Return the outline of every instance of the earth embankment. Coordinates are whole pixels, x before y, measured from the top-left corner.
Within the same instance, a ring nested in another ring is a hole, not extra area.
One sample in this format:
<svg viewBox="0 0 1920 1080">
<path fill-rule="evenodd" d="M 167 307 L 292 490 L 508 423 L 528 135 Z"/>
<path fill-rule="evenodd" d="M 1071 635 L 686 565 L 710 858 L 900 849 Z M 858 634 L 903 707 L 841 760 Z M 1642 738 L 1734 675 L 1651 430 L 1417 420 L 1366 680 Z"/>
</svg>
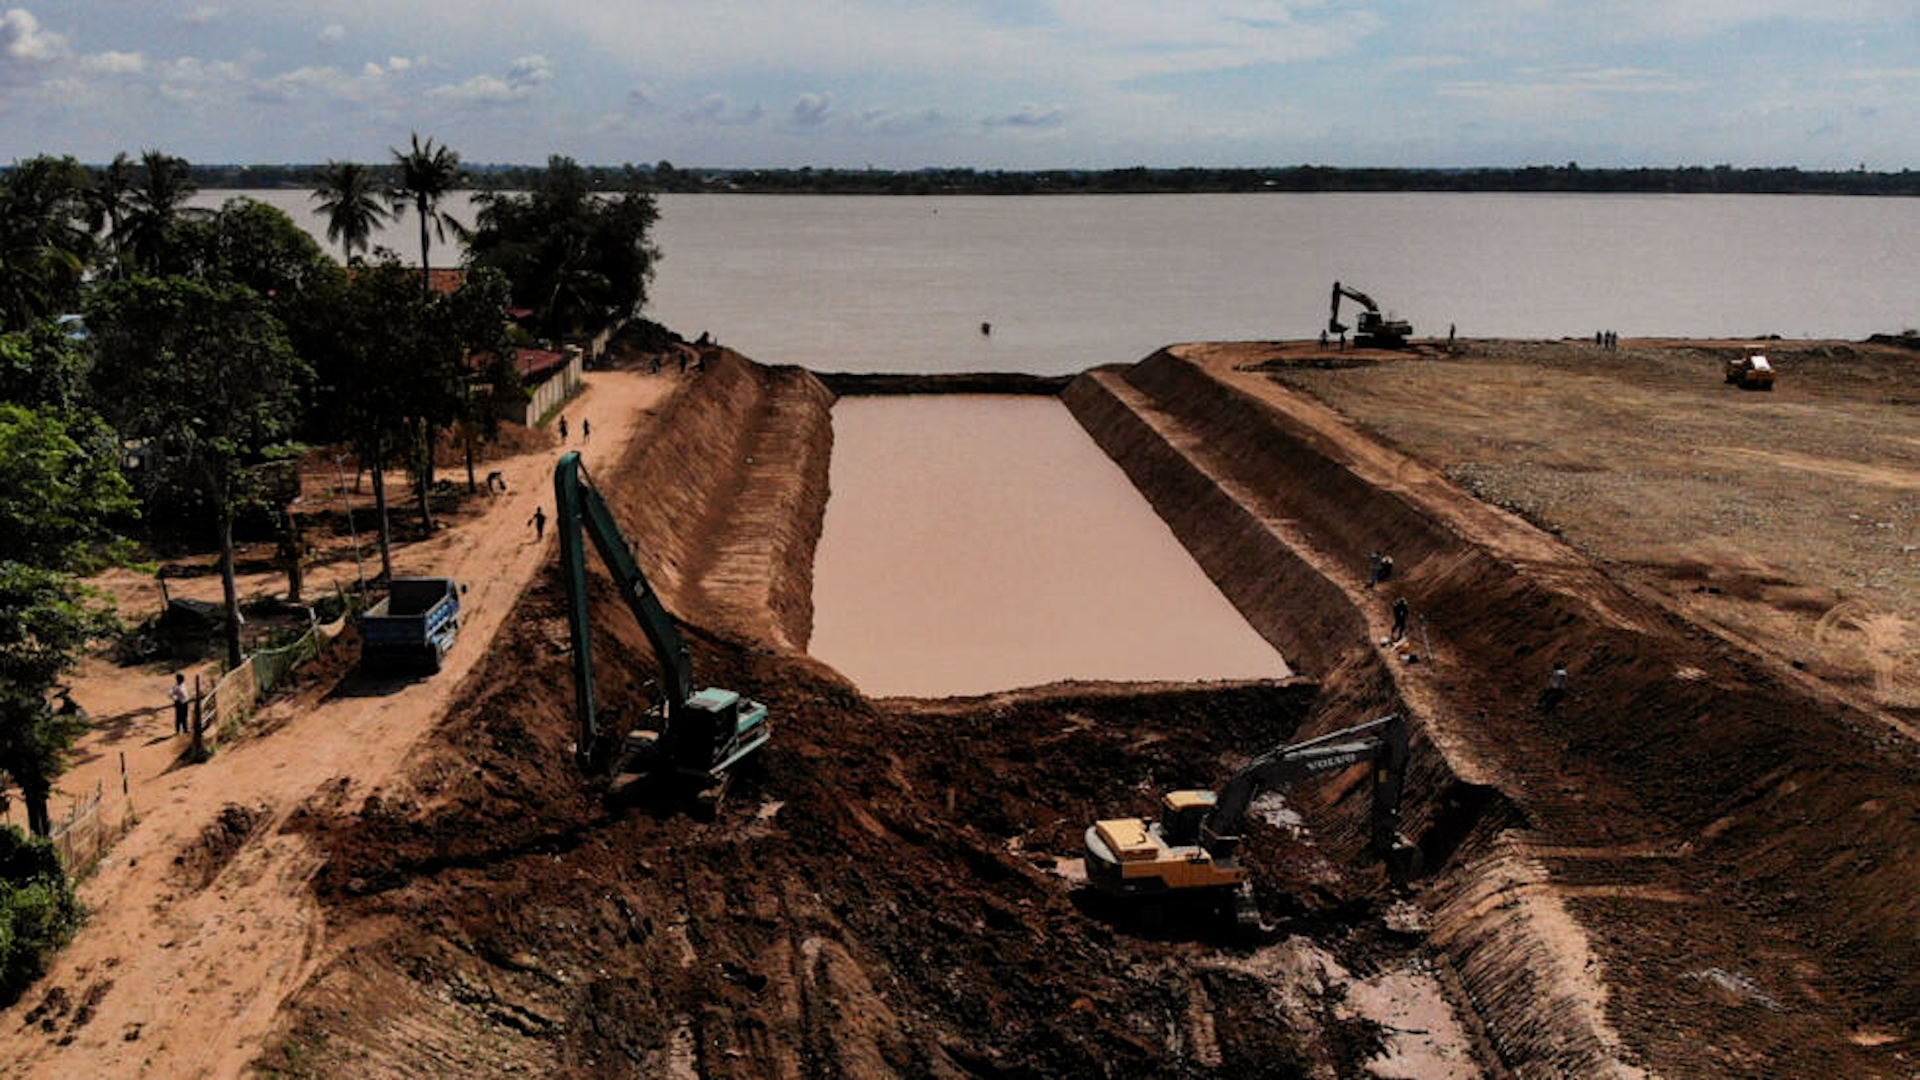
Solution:
<svg viewBox="0 0 1920 1080">
<path fill-rule="evenodd" d="M 1912 754 L 1869 737 L 1876 728 L 1614 582 L 1592 563 L 1258 372 L 1238 372 L 1233 347 L 1190 347 L 1081 377 L 1062 396 L 1235 604 L 1308 677 L 1258 683 L 1062 686 L 966 699 L 874 702 L 805 654 L 811 551 L 825 499 L 831 392 L 808 373 L 719 360 L 660 414 L 654 436 L 600 481 L 690 640 L 700 681 L 742 690 L 769 703 L 777 735 L 712 822 L 669 812 L 609 812 L 573 770 L 561 587 L 550 574 L 520 599 L 481 676 L 469 682 L 403 783 L 352 806 L 317 799 L 294 822 L 328 852 L 315 884 L 335 939 L 351 943 L 302 991 L 265 1063 L 323 1073 L 624 1076 L 1363 1075 L 1366 1062 L 1439 1024 L 1388 1023 L 1360 1008 L 1363 972 L 1434 967 L 1470 1033 L 1451 1049 L 1467 1075 L 1896 1075 L 1912 1043 Z M 1157 791 L 1218 784 L 1254 752 L 1399 708 L 1421 725 L 1402 825 L 1427 865 L 1403 891 L 1361 847 L 1367 808 L 1363 769 L 1290 800 L 1307 830 L 1255 826 L 1245 845 L 1263 912 L 1290 936 L 1252 950 L 1200 933 L 1139 928 L 1069 886 L 1080 833 L 1096 817 L 1152 812 Z M 593 579 L 602 700 L 635 709 L 652 694 L 653 657 L 605 578 Z M 1418 612 L 1414 650 L 1382 648 L 1388 597 L 1405 594 Z M 1575 691 L 1554 710 L 1533 704 L 1553 659 L 1571 665 Z M 1384 589 L 1365 586 L 1366 552 L 1390 550 L 1400 569 Z"/>
<path fill-rule="evenodd" d="M 1485 887 L 1487 875 L 1514 879 L 1502 892 L 1550 895 L 1588 935 L 1604 972 L 1605 1023 L 1621 1029 L 1620 1059 L 1736 1074 L 1742 1061 L 1791 1062 L 1870 1075 L 1886 1066 L 1861 1046 L 1902 1030 L 1914 1010 L 1912 861 L 1916 846 L 1912 747 L 1842 701 L 1810 693 L 1786 671 L 1674 616 L 1531 526 L 1463 495 L 1434 470 L 1391 450 L 1319 404 L 1236 367 L 1253 349 L 1203 346 L 1165 351 L 1132 368 L 1085 375 L 1066 396 L 1252 622 L 1265 631 L 1282 592 L 1325 607 L 1325 585 L 1277 587 L 1305 559 L 1370 614 L 1377 635 L 1390 595 L 1408 596 L 1433 654 L 1395 671 L 1397 684 L 1463 774 L 1495 783 L 1526 819 L 1478 878 L 1458 865 L 1460 894 Z M 1297 559 L 1217 541 L 1246 516 L 1209 489 L 1230 490 L 1285 534 Z M 1554 709 L 1535 707 L 1555 660 L 1574 671 L 1575 693 Z M 1363 577 L 1367 552 L 1392 553 L 1397 579 L 1369 592 Z M 1171 448 L 1224 483 L 1169 483 Z M 1313 675 L 1313 639 L 1282 644 Z M 1728 985 L 1766 987 L 1730 1006 Z M 1470 990 L 1482 959 L 1458 956 Z M 1484 935 L 1459 928 L 1440 935 L 1458 944 Z M 1492 1012 L 1496 1034 L 1527 1029 Z M 1142 421 L 1165 436 L 1159 447 L 1139 431 Z M 1133 418 L 1113 417 L 1117 402 L 1129 402 Z"/>
</svg>

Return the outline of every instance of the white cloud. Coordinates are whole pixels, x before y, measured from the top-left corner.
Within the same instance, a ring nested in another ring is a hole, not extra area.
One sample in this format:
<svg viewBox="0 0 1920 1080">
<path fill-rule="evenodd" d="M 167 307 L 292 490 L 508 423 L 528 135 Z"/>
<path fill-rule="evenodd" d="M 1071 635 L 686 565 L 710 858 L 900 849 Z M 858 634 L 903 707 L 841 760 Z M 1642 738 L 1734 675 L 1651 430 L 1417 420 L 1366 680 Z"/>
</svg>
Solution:
<svg viewBox="0 0 1920 1080">
<path fill-rule="evenodd" d="M 680 114 L 680 120 L 692 124 L 727 126 L 745 126 L 757 122 L 765 112 L 758 103 L 736 109 L 725 95 L 714 93 L 706 96 L 693 106 Z"/>
<path fill-rule="evenodd" d="M 981 119 L 981 126 L 988 128 L 1012 128 L 1033 130 L 1059 127 L 1067 121 L 1069 114 L 1067 109 L 1058 105 L 1046 107 L 1028 103 L 1009 113 L 988 116 Z"/>
<path fill-rule="evenodd" d="M 0 14 L 0 78 L 16 81 L 31 81 L 37 72 L 71 55 L 68 43 L 63 35 L 43 28 L 32 13 L 22 8 L 11 8 Z"/>
<path fill-rule="evenodd" d="M 788 119 L 791 125 L 797 127 L 815 127 L 825 123 L 829 118 L 832 106 L 831 95 L 822 93 L 807 93 L 800 96 L 791 108 Z"/>
<path fill-rule="evenodd" d="M 1908 67 L 1906 68 L 1868 68 L 1848 70 L 1838 73 L 1839 78 L 1851 81 L 1872 81 L 1920 79 L 1920 67 Z"/>
<path fill-rule="evenodd" d="M 431 88 L 426 93 L 428 97 L 458 107 L 484 108 L 510 104 L 526 100 L 540 87 L 552 79 L 553 71 L 550 61 L 544 55 L 534 54 L 516 59 L 510 66 L 505 78 L 479 74 L 461 82 Z"/>
<path fill-rule="evenodd" d="M 415 60 L 402 56 L 391 56 L 387 62 L 387 69 L 391 72 L 403 72 L 414 66 Z"/>
<path fill-rule="evenodd" d="M 859 125 L 862 129 L 889 136 L 913 135 L 947 125 L 950 119 L 940 110 L 931 108 L 913 111 L 901 112 L 886 108 L 870 108 L 862 112 L 859 118 Z"/>
<path fill-rule="evenodd" d="M 107 75 L 129 75 L 142 73 L 147 67 L 146 59 L 141 53 L 135 52 L 106 51 L 80 57 L 81 68 L 89 73 Z"/>
<path fill-rule="evenodd" d="M 338 44 L 344 41 L 348 35 L 346 29 L 341 23 L 329 23 L 318 33 L 317 38 L 321 43 L 329 45 Z"/>
<path fill-rule="evenodd" d="M 250 88 L 249 95 L 253 100 L 269 103 L 285 103 L 323 98 L 358 102 L 366 100 L 378 91 L 382 84 L 382 75 L 377 69 L 370 71 L 363 69 L 357 73 L 331 66 L 307 66 L 260 79 Z"/>
<path fill-rule="evenodd" d="M 222 9 L 209 5 L 199 5 L 181 12 L 178 17 L 179 21 L 185 24 L 198 27 L 208 25 L 222 14 Z"/>
<path fill-rule="evenodd" d="M 507 80 L 510 85 L 529 88 L 536 87 L 551 80 L 553 73 L 551 62 L 543 55 L 535 54 L 517 58 L 509 68 Z"/>
</svg>

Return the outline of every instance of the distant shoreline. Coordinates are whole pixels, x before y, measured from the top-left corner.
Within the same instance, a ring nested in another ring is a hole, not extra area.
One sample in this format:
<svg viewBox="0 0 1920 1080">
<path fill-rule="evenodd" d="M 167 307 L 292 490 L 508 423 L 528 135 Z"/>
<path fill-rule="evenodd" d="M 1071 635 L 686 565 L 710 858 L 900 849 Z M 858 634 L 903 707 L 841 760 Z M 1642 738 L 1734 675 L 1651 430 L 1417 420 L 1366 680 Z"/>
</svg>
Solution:
<svg viewBox="0 0 1920 1080">
<path fill-rule="evenodd" d="M 1576 165 L 1462 169 L 1388 169 L 1305 166 L 1217 169 L 1202 168 L 1020 171 L 957 169 L 886 170 L 850 169 L 680 169 L 664 161 L 653 165 L 589 166 L 586 171 L 595 189 L 671 193 L 850 195 L 1008 195 L 1199 194 L 1274 192 L 1685 194 L 1761 194 L 1920 197 L 1920 169 L 1892 172 L 1713 167 L 1590 169 Z M 299 189 L 313 187 L 323 165 L 193 165 L 193 182 L 202 189 Z M 539 166 L 481 165 L 468 168 L 465 187 L 470 190 L 524 190 L 545 169 Z"/>
</svg>

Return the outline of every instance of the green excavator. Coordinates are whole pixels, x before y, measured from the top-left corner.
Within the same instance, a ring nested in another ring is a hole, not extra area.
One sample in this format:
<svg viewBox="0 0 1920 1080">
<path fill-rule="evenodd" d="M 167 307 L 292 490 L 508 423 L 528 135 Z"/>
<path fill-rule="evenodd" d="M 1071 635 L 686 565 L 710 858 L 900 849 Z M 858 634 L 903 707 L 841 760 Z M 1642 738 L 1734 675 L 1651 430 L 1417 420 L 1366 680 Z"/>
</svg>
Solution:
<svg viewBox="0 0 1920 1080">
<path fill-rule="evenodd" d="M 694 689 L 691 657 L 674 621 L 641 572 L 634 548 L 619 528 L 609 506 L 586 475 L 577 452 L 567 452 L 556 465 L 554 479 L 560 559 L 567 599 L 578 731 L 576 762 L 589 775 L 610 774 L 609 798 L 690 793 L 707 805 L 717 804 L 734 769 L 769 740 L 771 729 L 766 706 L 729 689 Z M 612 709 L 600 710 L 595 695 L 584 538 L 589 538 L 660 661 L 660 698 L 643 712 L 643 722 L 618 735 Z"/>
</svg>

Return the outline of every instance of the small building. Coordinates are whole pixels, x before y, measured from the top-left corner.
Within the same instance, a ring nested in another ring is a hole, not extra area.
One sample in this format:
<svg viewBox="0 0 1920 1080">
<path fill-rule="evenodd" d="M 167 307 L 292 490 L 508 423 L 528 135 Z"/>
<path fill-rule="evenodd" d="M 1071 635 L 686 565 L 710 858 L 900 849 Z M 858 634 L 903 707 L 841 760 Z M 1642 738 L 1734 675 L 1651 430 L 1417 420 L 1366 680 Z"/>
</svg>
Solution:
<svg viewBox="0 0 1920 1080">
<path fill-rule="evenodd" d="M 580 390 L 583 373 L 582 351 L 574 345 L 558 351 L 532 348 L 514 348 L 515 365 L 528 396 L 524 403 L 502 404 L 499 410 L 500 418 L 531 427 L 551 410 Z M 492 360 L 491 354 L 483 353 L 468 357 L 468 365 L 477 372 L 484 370 Z"/>
</svg>

